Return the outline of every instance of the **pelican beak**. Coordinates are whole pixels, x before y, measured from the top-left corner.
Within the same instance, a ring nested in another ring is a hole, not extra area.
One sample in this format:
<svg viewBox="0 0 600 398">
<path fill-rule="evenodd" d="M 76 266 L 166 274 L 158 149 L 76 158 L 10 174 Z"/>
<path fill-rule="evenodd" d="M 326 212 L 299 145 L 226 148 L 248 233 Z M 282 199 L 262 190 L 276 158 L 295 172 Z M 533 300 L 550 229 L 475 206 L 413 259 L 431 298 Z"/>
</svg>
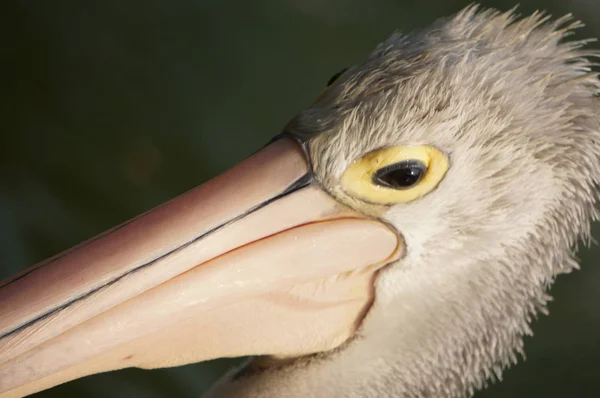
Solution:
<svg viewBox="0 0 600 398">
<path fill-rule="evenodd" d="M 373 299 L 373 278 L 376 270 L 398 257 L 401 245 L 398 235 L 381 222 L 367 218 L 336 201 L 313 182 L 309 158 L 303 145 L 290 138 L 280 138 L 225 173 L 162 205 L 0 283 L 0 397 L 20 397 L 85 375 L 132 366 L 147 368 L 174 366 L 221 357 L 268 354 L 282 356 L 304 355 L 333 348 L 351 337 Z"/>
</svg>

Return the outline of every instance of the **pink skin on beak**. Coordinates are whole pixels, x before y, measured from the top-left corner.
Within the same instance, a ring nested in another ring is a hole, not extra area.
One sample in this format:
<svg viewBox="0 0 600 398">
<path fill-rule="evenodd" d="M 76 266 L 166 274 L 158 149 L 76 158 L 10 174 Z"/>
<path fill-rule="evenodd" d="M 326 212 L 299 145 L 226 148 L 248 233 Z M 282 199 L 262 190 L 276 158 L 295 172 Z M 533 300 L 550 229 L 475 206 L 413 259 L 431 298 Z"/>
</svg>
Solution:
<svg viewBox="0 0 600 398">
<path fill-rule="evenodd" d="M 398 236 L 386 226 L 340 204 L 310 181 L 311 171 L 303 147 L 291 139 L 283 138 L 272 143 L 232 169 L 200 186 L 150 211 L 0 283 L 0 397 L 19 397 L 86 375 L 130 366 L 149 367 L 173 366 L 227 356 L 258 355 L 301 355 L 330 349 L 340 344 L 352 335 L 372 300 L 373 277 L 377 270 L 397 257 L 402 248 Z"/>
</svg>

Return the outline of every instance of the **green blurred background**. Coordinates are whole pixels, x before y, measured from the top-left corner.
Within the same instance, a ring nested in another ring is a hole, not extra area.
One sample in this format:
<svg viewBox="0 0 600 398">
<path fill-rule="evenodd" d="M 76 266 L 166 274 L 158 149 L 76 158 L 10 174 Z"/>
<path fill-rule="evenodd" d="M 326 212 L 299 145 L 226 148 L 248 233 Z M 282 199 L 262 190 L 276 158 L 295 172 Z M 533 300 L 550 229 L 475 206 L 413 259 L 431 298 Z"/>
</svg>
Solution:
<svg viewBox="0 0 600 398">
<path fill-rule="evenodd" d="M 0 277 L 6 276 L 67 248 L 187 190 L 236 163 L 260 147 L 323 88 L 329 77 L 341 68 L 361 61 L 373 46 L 395 30 L 408 31 L 465 7 L 469 1 L 328 0 L 188 1 L 171 2 L 106 0 L 101 2 L 7 0 L 0 5 L 0 53 L 2 57 L 0 84 Z M 534 324 L 535 338 L 526 340 L 527 361 L 505 373 L 505 381 L 479 393 L 477 397 L 600 397 L 600 272 L 597 247 L 582 251 L 582 271 L 560 277 L 552 293 L 557 300 L 550 305 L 551 315 L 542 317 Z M 172 369 L 149 371 L 132 369 L 87 377 L 36 395 L 42 397 L 197 397 L 234 362 L 223 360 Z M 570 11 L 589 25 L 578 35 L 600 37 L 600 0 L 521 0 L 521 14 L 544 8 L 557 17 Z M 504 10 L 515 5 L 514 0 L 482 2 Z"/>
</svg>

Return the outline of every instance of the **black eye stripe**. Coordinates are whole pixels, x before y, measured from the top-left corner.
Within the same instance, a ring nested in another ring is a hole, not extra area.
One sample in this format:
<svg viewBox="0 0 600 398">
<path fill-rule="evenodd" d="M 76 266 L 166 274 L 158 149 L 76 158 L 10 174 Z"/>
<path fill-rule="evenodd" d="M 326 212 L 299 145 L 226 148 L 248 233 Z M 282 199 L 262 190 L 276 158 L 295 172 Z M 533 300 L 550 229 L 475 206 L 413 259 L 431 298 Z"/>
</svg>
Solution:
<svg viewBox="0 0 600 398">
<path fill-rule="evenodd" d="M 408 189 L 416 185 L 424 176 L 427 170 L 427 166 L 418 160 L 406 160 L 383 167 L 375 172 L 372 179 L 373 183 L 383 186 L 398 190 Z"/>
<path fill-rule="evenodd" d="M 344 72 L 348 70 L 348 68 L 344 68 L 338 72 L 331 77 L 328 81 L 327 83 L 327 87 L 328 87 L 334 83 Z"/>
</svg>

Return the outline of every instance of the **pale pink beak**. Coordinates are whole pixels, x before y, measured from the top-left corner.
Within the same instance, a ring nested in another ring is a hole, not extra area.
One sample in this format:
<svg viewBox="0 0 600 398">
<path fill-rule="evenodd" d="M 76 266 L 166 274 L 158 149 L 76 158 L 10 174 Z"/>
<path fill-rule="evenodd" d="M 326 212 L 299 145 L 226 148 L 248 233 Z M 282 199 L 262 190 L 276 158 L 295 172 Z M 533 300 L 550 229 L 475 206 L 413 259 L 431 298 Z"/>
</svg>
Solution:
<svg viewBox="0 0 600 398">
<path fill-rule="evenodd" d="M 340 204 L 311 181 L 311 170 L 303 147 L 291 138 L 281 138 L 222 175 L 156 208 L 0 283 L 0 397 L 20 397 L 85 375 L 132 366 L 147 368 L 173 366 L 215 358 L 249 355 L 300 355 L 330 349 L 340 344 L 353 334 L 373 299 L 373 277 L 378 268 L 397 258 L 402 246 L 397 234 L 384 225 Z"/>
</svg>

